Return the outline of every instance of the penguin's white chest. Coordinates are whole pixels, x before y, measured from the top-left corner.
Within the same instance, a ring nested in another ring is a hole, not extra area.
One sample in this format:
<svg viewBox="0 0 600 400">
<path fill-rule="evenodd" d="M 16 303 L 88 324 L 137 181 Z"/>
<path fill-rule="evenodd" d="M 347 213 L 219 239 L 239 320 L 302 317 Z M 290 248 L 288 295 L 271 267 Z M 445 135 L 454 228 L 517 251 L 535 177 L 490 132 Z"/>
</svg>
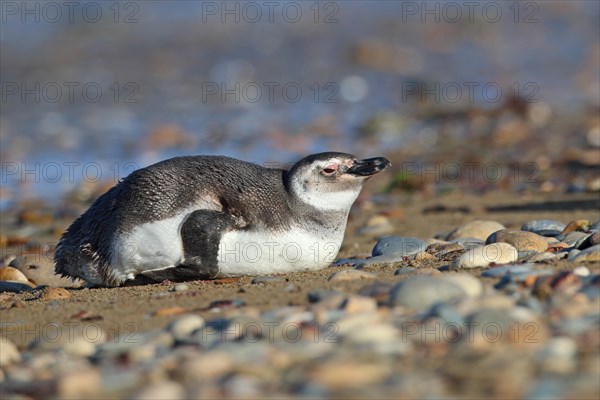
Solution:
<svg viewBox="0 0 600 400">
<path fill-rule="evenodd" d="M 333 232 L 310 231 L 302 227 L 295 227 L 284 233 L 271 232 L 231 231 L 224 233 L 218 246 L 217 263 L 220 271 L 219 276 L 261 275 L 322 269 L 330 265 L 338 254 L 343 238 L 345 223 Z M 139 225 L 126 235 L 120 236 L 114 243 L 111 260 L 112 271 L 119 280 L 133 279 L 135 275 L 146 272 L 174 268 L 183 263 L 184 257 L 183 243 L 180 234 L 181 227 L 187 215 L 185 213 L 175 217 Z"/>
<path fill-rule="evenodd" d="M 296 227 L 287 232 L 281 234 L 260 232 L 234 231 L 226 233 L 221 240 L 217 258 L 220 271 L 219 276 L 263 275 L 268 274 L 293 272 L 322 269 L 330 265 L 338 254 L 343 237 L 343 231 L 329 234 L 315 234 L 301 228 Z"/>
</svg>

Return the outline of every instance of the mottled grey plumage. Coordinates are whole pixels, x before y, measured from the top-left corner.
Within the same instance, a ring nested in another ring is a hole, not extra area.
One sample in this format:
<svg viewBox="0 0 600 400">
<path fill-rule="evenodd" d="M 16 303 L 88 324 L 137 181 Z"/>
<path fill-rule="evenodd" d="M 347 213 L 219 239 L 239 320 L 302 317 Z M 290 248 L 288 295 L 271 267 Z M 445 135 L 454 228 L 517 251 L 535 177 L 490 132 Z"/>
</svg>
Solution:
<svg viewBox="0 0 600 400">
<path fill-rule="evenodd" d="M 91 283 L 111 286 L 123 283 L 111 273 L 111 259 L 114 255 L 115 239 L 130 232 L 139 225 L 154 221 L 159 221 L 174 217 L 200 202 L 214 202 L 213 215 L 197 213 L 198 221 L 193 222 L 198 226 L 202 224 L 203 218 L 224 216 L 228 218 L 224 228 L 258 232 L 263 231 L 282 232 L 294 225 L 335 224 L 339 219 L 335 212 L 325 213 L 302 201 L 290 188 L 290 180 L 297 170 L 310 165 L 317 159 L 326 159 L 334 157 L 355 160 L 352 155 L 341 153 L 323 153 L 302 159 L 290 171 L 265 168 L 254 164 L 223 156 L 193 156 L 172 158 L 136 171 L 101 196 L 70 226 L 61 239 L 55 254 L 56 272 L 68 276 L 81 278 Z M 386 167 L 390 163 L 384 162 L 376 172 Z"/>
</svg>

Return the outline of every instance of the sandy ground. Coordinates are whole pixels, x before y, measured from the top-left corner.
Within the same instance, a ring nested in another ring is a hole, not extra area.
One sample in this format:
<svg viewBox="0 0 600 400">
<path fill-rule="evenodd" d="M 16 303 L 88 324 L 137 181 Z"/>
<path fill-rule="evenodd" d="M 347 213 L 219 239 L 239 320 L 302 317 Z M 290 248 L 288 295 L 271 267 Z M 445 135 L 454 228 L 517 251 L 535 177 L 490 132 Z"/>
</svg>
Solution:
<svg viewBox="0 0 600 400">
<path fill-rule="evenodd" d="M 53 323 L 68 325 L 83 321 L 96 324 L 105 330 L 110 337 L 163 327 L 181 311 L 197 311 L 209 320 L 227 312 L 227 306 L 210 307 L 212 302 L 224 300 L 243 300 L 245 307 L 262 310 L 289 305 L 300 305 L 308 303 L 308 292 L 317 289 L 335 288 L 348 292 L 356 292 L 367 284 L 363 281 L 332 283 L 327 280 L 330 275 L 344 267 L 331 267 L 321 271 L 285 275 L 281 281 L 254 284 L 250 278 L 187 282 L 188 290 L 181 292 L 173 291 L 175 284 L 168 282 L 146 286 L 111 288 L 68 288 L 71 298 L 62 300 L 42 300 L 36 291 L 22 294 L 0 293 L 0 322 L 3 334 L 23 348 L 43 335 L 50 335 Z M 385 197 L 386 204 L 375 204 L 365 198 L 356 205 L 351 214 L 344 243 L 338 258 L 368 255 L 377 237 L 358 233 L 358 229 L 365 226 L 369 218 L 378 213 L 387 214 L 393 227 L 392 234 L 427 239 L 448 231 L 463 223 L 476 219 L 489 219 L 498 221 L 509 227 L 519 228 L 522 223 L 535 219 L 555 219 L 566 223 L 575 219 L 587 219 L 593 221 L 600 219 L 600 198 L 594 194 L 523 194 L 489 193 L 481 196 L 453 194 L 435 198 L 411 195 Z M 402 278 L 393 275 L 397 268 L 404 265 L 441 267 L 445 264 L 429 265 L 408 261 L 403 263 L 370 267 L 379 274 L 378 281 L 397 282 Z M 568 268 L 566 264 L 557 263 L 556 268 Z"/>
</svg>

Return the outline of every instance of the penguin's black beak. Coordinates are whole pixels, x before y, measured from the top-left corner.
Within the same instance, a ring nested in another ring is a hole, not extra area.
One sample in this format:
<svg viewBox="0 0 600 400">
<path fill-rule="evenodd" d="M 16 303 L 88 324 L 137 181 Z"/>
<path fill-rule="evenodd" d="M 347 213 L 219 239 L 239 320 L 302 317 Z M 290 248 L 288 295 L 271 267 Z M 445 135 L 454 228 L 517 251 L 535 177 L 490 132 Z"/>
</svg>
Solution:
<svg viewBox="0 0 600 400">
<path fill-rule="evenodd" d="M 386 158 L 382 157 L 377 157 L 361 160 L 356 160 L 353 166 L 348 169 L 345 173 L 360 176 L 370 176 L 380 172 L 384 170 L 392 164 Z"/>
</svg>

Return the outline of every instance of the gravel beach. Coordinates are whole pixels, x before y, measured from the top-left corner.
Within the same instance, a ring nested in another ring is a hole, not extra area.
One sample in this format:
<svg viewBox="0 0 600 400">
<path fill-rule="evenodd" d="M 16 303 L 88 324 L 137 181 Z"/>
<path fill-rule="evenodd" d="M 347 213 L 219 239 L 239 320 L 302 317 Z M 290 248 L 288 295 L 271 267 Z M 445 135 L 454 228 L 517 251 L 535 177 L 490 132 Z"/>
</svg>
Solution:
<svg viewBox="0 0 600 400">
<path fill-rule="evenodd" d="M 4 398 L 150 398 L 379 397 L 383 398 L 524 397 L 595 398 L 599 390 L 600 269 L 598 239 L 599 200 L 589 193 L 542 197 L 491 192 L 484 195 L 410 196 L 373 196 L 366 193 L 353 209 L 338 263 L 322 271 L 275 276 L 110 288 L 86 288 L 51 276 L 51 262 L 4 255 L 3 273 L 21 271 L 25 277 L 0 282 L 2 394 Z M 501 244 L 512 250 L 507 261 L 495 263 L 496 252 L 486 252 L 482 265 L 470 265 L 469 252 Z M 516 239 L 508 234 L 489 235 L 488 228 L 521 232 Z M 545 249 L 518 249 L 536 244 L 532 236 L 547 244 Z"/>
</svg>

